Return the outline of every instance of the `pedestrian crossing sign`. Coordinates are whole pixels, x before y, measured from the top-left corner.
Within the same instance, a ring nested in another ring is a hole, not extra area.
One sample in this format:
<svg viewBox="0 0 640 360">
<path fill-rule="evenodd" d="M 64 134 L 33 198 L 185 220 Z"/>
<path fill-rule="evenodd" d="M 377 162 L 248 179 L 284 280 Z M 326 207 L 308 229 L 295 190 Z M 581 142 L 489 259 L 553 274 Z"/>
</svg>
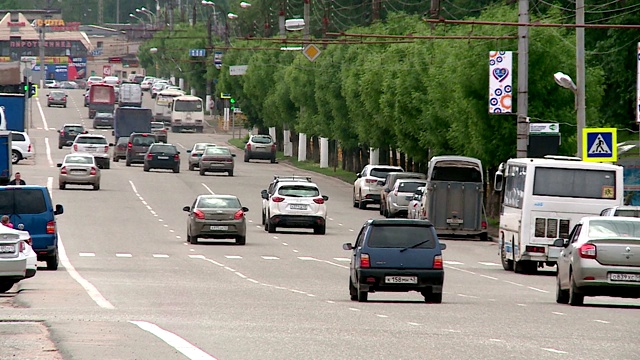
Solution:
<svg viewBox="0 0 640 360">
<path fill-rule="evenodd" d="M 584 128 L 582 136 L 583 144 L 582 149 L 583 155 L 582 157 L 584 161 L 597 162 L 617 162 L 617 128 Z"/>
</svg>

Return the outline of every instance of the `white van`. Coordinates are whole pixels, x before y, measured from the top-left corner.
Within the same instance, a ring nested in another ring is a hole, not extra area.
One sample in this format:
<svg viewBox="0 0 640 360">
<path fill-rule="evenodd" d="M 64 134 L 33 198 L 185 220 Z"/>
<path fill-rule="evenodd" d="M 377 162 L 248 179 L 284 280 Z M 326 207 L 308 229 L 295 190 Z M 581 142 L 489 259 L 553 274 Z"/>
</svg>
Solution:
<svg viewBox="0 0 640 360">
<path fill-rule="evenodd" d="M 202 133 L 204 126 L 204 108 L 202 99 L 196 96 L 188 95 L 185 95 L 174 98 L 171 104 L 171 128 L 172 132 L 179 132 L 183 130 L 192 130 L 196 132 Z"/>
<path fill-rule="evenodd" d="M 164 122 L 165 124 L 169 124 L 171 121 L 171 110 L 170 105 L 172 100 L 177 97 L 185 95 L 184 91 L 178 90 L 164 90 L 157 94 L 155 99 L 155 103 L 153 111 L 154 121 Z"/>
</svg>

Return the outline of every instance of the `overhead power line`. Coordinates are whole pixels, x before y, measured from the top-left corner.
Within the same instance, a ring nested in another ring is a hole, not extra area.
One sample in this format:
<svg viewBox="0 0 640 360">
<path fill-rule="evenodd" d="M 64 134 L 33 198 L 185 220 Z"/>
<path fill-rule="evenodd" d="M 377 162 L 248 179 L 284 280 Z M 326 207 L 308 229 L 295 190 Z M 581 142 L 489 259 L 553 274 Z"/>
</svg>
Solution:
<svg viewBox="0 0 640 360">
<path fill-rule="evenodd" d="M 532 23 L 504 22 L 481 21 L 471 20 L 457 20 L 435 19 L 428 19 L 424 18 L 423 21 L 430 23 L 441 24 L 477 25 L 503 26 L 524 27 L 543 27 L 566 28 L 589 28 L 612 29 L 640 29 L 640 25 L 598 24 L 558 24 L 534 22 Z"/>
<path fill-rule="evenodd" d="M 336 36 L 351 37 L 370 38 L 393 39 L 422 39 L 427 40 L 444 39 L 475 40 L 496 40 L 517 39 L 517 36 L 511 36 L 507 35 L 503 36 L 494 36 L 472 35 L 430 35 L 426 36 L 422 35 L 392 35 L 370 34 L 358 34 L 339 32 L 341 33 L 327 33 L 326 36 Z"/>
</svg>

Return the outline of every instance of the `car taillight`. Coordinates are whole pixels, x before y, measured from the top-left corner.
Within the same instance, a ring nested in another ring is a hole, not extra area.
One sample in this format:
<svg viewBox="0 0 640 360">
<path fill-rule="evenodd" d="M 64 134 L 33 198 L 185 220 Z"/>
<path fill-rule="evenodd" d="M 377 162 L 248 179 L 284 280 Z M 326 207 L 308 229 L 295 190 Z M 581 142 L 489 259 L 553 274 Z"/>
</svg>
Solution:
<svg viewBox="0 0 640 360">
<path fill-rule="evenodd" d="M 244 216 L 244 212 L 242 210 L 238 210 L 234 215 L 234 220 L 239 220 L 243 218 Z"/>
<path fill-rule="evenodd" d="M 365 182 L 369 184 L 377 183 L 378 180 L 374 179 L 366 179 Z"/>
<path fill-rule="evenodd" d="M 437 255 L 435 256 L 434 257 L 433 264 L 433 268 L 436 269 L 443 269 L 443 262 L 442 257 L 441 255 Z"/>
<path fill-rule="evenodd" d="M 360 257 L 360 267 L 363 268 L 369 268 L 370 266 L 370 259 L 368 254 L 361 254 Z"/>
<path fill-rule="evenodd" d="M 130 150 L 132 147 L 132 142 L 128 142 L 127 146 Z"/>
<path fill-rule="evenodd" d="M 150 153 L 149 152 L 146 156 L 146 157 L 148 160 L 152 160 L 153 159 L 153 155 Z"/>
<path fill-rule="evenodd" d="M 193 157 L 198 157 L 198 153 L 192 152 L 191 155 Z"/>
<path fill-rule="evenodd" d="M 27 239 L 26 242 L 27 244 L 32 245 L 32 238 L 31 237 Z"/>
<path fill-rule="evenodd" d="M 108 152 L 109 150 L 109 146 L 105 146 L 104 148 L 104 152 Z"/>
<path fill-rule="evenodd" d="M 273 202 L 279 203 L 280 202 L 284 201 L 284 198 L 282 197 L 276 196 L 271 198 Z"/>
<path fill-rule="evenodd" d="M 62 168 L 61 166 L 60 173 L 63 174 L 67 174 L 67 170 L 65 166 L 63 166 Z"/>
<path fill-rule="evenodd" d="M 149 135 L 145 133 L 141 135 L 143 136 L 141 137 L 146 137 Z"/>
<path fill-rule="evenodd" d="M 581 258 L 590 259 L 596 259 L 597 255 L 597 250 L 595 245 L 593 244 L 583 244 L 579 249 L 579 255 Z"/>
<path fill-rule="evenodd" d="M 197 219 L 204 220 L 205 218 L 205 217 L 204 213 L 200 210 L 196 210 L 194 211 L 194 215 Z"/>
<path fill-rule="evenodd" d="M 272 144 L 272 152 L 276 152 L 276 145 L 274 144 Z"/>
<path fill-rule="evenodd" d="M 174 160 L 176 161 L 180 160 L 179 154 L 175 154 L 174 156 Z"/>
<path fill-rule="evenodd" d="M 231 158 L 227 158 L 229 159 L 225 159 L 225 163 L 226 162 L 230 163 L 233 162 L 233 159 Z"/>
<path fill-rule="evenodd" d="M 32 144 L 29 144 L 28 148 L 28 152 L 32 152 Z"/>
<path fill-rule="evenodd" d="M 487 223 L 486 221 L 482 221 L 481 224 L 481 226 L 483 230 L 487 229 Z"/>
<path fill-rule="evenodd" d="M 313 201 L 317 204 L 324 204 L 324 199 L 322 198 L 314 198 Z"/>
<path fill-rule="evenodd" d="M 54 221 L 49 221 L 48 223 L 47 221 L 46 230 L 47 234 L 55 234 L 56 230 L 56 222 Z"/>
<path fill-rule="evenodd" d="M 60 131 L 60 135 L 63 136 L 65 135 L 65 132 L 64 131 Z"/>
<path fill-rule="evenodd" d="M 73 147 L 74 151 L 77 151 L 78 149 L 77 144 L 74 144 Z"/>
<path fill-rule="evenodd" d="M 92 167 L 90 171 L 90 175 L 96 175 L 97 173 L 96 168 L 94 167 Z"/>
<path fill-rule="evenodd" d="M 49 97 L 48 100 L 53 100 L 53 97 Z"/>
<path fill-rule="evenodd" d="M 246 149 L 250 151 L 251 149 L 251 145 L 249 142 L 246 146 Z"/>
<path fill-rule="evenodd" d="M 24 241 L 20 241 L 19 250 L 20 252 L 24 252 L 26 250 L 26 246 Z"/>
</svg>

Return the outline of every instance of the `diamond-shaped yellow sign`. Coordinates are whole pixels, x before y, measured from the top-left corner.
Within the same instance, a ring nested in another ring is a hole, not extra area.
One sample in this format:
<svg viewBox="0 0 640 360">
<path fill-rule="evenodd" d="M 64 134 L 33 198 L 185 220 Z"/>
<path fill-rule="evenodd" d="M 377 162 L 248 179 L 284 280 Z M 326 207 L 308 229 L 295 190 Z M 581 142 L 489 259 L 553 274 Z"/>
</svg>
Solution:
<svg viewBox="0 0 640 360">
<path fill-rule="evenodd" d="M 320 49 L 316 46 L 312 44 L 309 44 L 304 48 L 303 53 L 312 63 L 320 54 Z"/>
</svg>

